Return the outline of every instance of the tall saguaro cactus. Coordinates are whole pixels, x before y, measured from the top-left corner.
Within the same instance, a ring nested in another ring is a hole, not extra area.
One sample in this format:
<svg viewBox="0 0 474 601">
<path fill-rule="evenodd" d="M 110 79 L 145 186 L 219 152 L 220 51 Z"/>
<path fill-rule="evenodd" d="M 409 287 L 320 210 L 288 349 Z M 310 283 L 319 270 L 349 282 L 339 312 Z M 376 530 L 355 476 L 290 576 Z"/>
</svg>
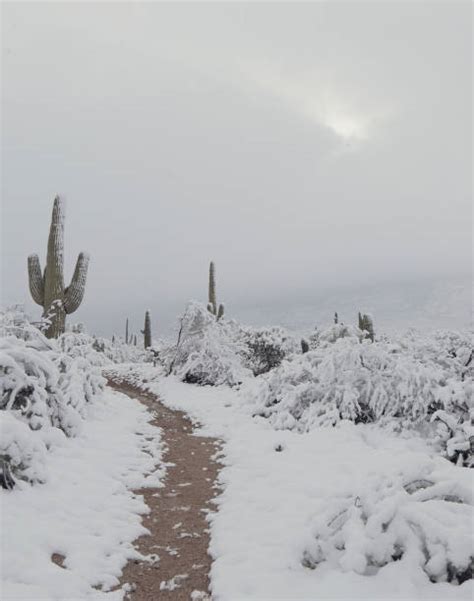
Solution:
<svg viewBox="0 0 474 601">
<path fill-rule="evenodd" d="M 125 344 L 128 344 L 129 342 L 129 319 L 127 318 L 126 317 L 125 335 Z"/>
<path fill-rule="evenodd" d="M 152 344 L 151 327 L 151 323 L 150 312 L 147 310 L 145 314 L 144 330 L 141 331 L 144 335 L 144 345 L 145 349 L 149 348 Z"/>
<path fill-rule="evenodd" d="M 43 307 L 43 318 L 45 322 L 45 335 L 49 338 L 56 338 L 64 332 L 66 315 L 75 312 L 83 300 L 87 275 L 89 256 L 85 253 L 81 252 L 78 257 L 73 276 L 69 286 L 65 288 L 63 271 L 64 255 L 64 204 L 61 198 L 57 196 L 54 200 L 51 223 L 48 241 L 46 267 L 42 274 L 39 258 L 37 254 L 33 254 L 28 257 L 28 270 L 30 291 L 34 301 Z"/>
<path fill-rule="evenodd" d="M 216 293 L 215 270 L 215 265 L 211 260 L 209 268 L 208 298 L 208 303 L 207 308 L 209 312 L 215 316 L 218 321 L 224 314 L 224 304 L 217 305 Z"/>
</svg>

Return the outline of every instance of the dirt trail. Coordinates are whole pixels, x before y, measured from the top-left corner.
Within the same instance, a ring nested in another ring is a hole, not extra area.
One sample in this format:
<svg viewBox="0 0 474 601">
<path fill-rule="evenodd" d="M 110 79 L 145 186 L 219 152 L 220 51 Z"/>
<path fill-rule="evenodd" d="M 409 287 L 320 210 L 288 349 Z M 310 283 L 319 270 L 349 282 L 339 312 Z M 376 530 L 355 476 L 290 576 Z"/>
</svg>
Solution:
<svg viewBox="0 0 474 601">
<path fill-rule="evenodd" d="M 168 409 L 153 395 L 142 391 L 124 382 L 109 379 L 109 386 L 140 401 L 150 409 L 155 417 L 151 423 L 162 428 L 162 439 L 165 444 L 164 461 L 173 464 L 167 468 L 164 488 L 148 488 L 135 491 L 143 496 L 151 511 L 143 519 L 144 526 L 150 531 L 151 535 L 142 536 L 134 542 L 139 551 L 145 555 L 155 554 L 160 558 L 155 562 L 132 561 L 128 563 L 123 572 L 121 583 L 130 583 L 131 589 L 126 598 L 132 601 L 145 601 L 188 600 L 203 601 L 209 599 L 209 575 L 211 559 L 208 553 L 209 537 L 206 513 L 214 508 L 210 501 L 218 494 L 215 486 L 219 466 L 212 458 L 221 445 L 217 439 L 193 436 L 193 425 L 185 413 Z"/>
</svg>

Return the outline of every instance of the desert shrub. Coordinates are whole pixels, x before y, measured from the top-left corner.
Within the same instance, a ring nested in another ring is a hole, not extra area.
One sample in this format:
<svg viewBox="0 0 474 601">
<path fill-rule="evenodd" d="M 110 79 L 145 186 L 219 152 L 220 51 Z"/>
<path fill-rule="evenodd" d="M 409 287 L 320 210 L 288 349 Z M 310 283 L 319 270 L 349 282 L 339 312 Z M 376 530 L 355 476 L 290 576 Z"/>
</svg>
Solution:
<svg viewBox="0 0 474 601">
<path fill-rule="evenodd" d="M 252 373 L 243 364 L 242 357 L 245 350 L 244 345 L 236 333 L 238 329 L 235 324 L 224 319 L 216 320 L 206 307 L 196 302 L 190 302 L 180 322 L 180 329 L 177 343 L 168 358 L 168 372 L 174 374 L 180 379 L 185 382 L 203 385 L 216 385 L 225 384 L 231 386 L 238 384 Z"/>
<path fill-rule="evenodd" d="M 353 494 L 332 498 L 319 508 L 311 527 L 311 539 L 304 552 L 302 562 L 305 566 L 314 569 L 324 562 L 345 571 L 353 571 L 362 575 L 371 575 L 382 567 L 395 561 L 405 562 L 411 569 L 418 567 L 434 582 L 448 582 L 459 584 L 472 577 L 473 555 L 470 528 L 465 526 L 473 520 L 472 491 L 469 485 L 464 486 L 461 479 L 448 476 L 444 469 L 441 473 L 434 470 L 430 472 L 420 466 L 410 474 L 403 469 L 391 474 L 374 474 Z"/>
<path fill-rule="evenodd" d="M 137 363 L 148 362 L 152 360 L 152 354 L 144 349 L 133 345 L 127 344 L 120 339 L 113 341 L 103 337 L 91 336 L 85 333 L 75 333 L 67 332 L 58 339 L 61 349 L 70 356 L 85 356 L 96 365 L 101 366 L 105 366 L 111 363 Z"/>
<path fill-rule="evenodd" d="M 440 446 L 446 458 L 460 466 L 469 467 L 474 467 L 474 408 L 472 408 L 460 415 L 443 410 L 437 410 L 431 417 L 431 421 L 436 423 L 438 427 L 436 431 L 438 445 Z"/>
<path fill-rule="evenodd" d="M 429 423 L 429 419 L 436 411 L 444 410 L 458 422 L 469 420 L 469 412 L 473 405 L 472 392 L 472 378 L 458 365 L 452 363 L 458 360 L 453 358 L 447 363 L 439 357 L 431 359 L 419 351 L 419 343 L 413 350 L 406 341 L 402 344 L 381 340 L 370 343 L 366 341 L 360 342 L 357 336 L 346 336 L 336 338 L 322 334 L 317 348 L 302 355 L 295 355 L 272 371 L 259 377 L 248 393 L 255 406 L 255 412 L 269 419 L 276 428 L 293 428 L 303 431 L 322 425 L 333 425 L 343 418 L 356 422 L 395 422 L 401 427 Z"/>
<path fill-rule="evenodd" d="M 335 323 L 323 331 L 315 333 L 317 337 L 318 344 L 331 343 L 335 343 L 338 339 L 349 338 L 361 341 L 364 337 L 364 333 L 360 329 L 355 326 L 349 325 L 342 323 Z"/>
<path fill-rule="evenodd" d="M 3 336 L 0 340 L 0 426 L 2 434 L 0 445 L 1 478 L 5 486 L 17 479 L 33 482 L 44 480 L 43 465 L 47 450 L 65 436 L 73 436 L 77 434 L 86 415 L 88 404 L 99 398 L 106 383 L 101 374 L 99 356 L 89 345 L 84 345 L 79 353 L 70 352 L 73 345 L 67 345 L 67 353 L 61 340 L 46 339 L 40 331 L 30 324 L 21 312 L 3 311 L 0 315 Z"/>
<path fill-rule="evenodd" d="M 244 357 L 246 366 L 251 370 L 254 375 L 259 375 L 267 372 L 280 365 L 283 360 L 298 350 L 298 344 L 296 339 L 292 336 L 282 327 L 276 326 L 275 327 L 259 328 L 246 327 L 242 329 L 241 337 L 245 346 Z"/>
</svg>

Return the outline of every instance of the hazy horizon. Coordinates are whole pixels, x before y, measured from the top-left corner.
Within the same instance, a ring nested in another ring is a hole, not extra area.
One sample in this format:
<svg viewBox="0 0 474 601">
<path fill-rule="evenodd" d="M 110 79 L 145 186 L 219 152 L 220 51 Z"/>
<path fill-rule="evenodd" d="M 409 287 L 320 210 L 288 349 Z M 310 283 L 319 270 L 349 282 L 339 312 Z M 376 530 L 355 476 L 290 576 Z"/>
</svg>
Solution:
<svg viewBox="0 0 474 601">
<path fill-rule="evenodd" d="M 449 305 L 458 281 L 466 284 L 449 311 L 441 305 L 432 315 L 461 328 L 471 306 L 472 229 L 471 144 L 472 120 L 472 4 L 386 2 L 261 4 L 77 3 L 3 3 L 2 7 L 2 304 L 24 303 L 34 318 L 42 311 L 29 297 L 25 257 L 37 252 L 44 264 L 52 201 L 58 192 L 66 198 L 65 275 L 68 284 L 78 252 L 86 250 L 92 258 L 84 303 L 69 322 L 85 322 L 89 331 L 99 334 L 121 333 L 127 315 L 138 332 L 145 309 L 151 309 L 157 332 L 168 329 L 189 298 L 206 301 L 208 262 L 216 261 L 218 294 L 232 316 L 285 321 L 287 313 L 315 305 L 315 321 L 327 315 L 340 287 L 345 288 L 344 311 L 364 301 L 380 320 L 421 321 L 426 303 Z M 400 283 L 399 306 L 387 300 Z M 435 298 L 445 281 L 448 291 Z M 356 290 L 367 288 L 366 298 Z"/>
</svg>

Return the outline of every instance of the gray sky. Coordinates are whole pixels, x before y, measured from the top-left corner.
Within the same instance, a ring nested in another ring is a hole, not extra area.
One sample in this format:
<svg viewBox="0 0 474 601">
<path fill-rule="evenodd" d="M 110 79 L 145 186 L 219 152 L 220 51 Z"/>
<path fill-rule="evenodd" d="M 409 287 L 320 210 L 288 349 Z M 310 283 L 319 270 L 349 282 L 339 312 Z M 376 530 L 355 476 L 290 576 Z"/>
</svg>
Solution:
<svg viewBox="0 0 474 601">
<path fill-rule="evenodd" d="M 179 313 L 188 298 L 205 299 L 208 260 L 217 261 L 219 295 L 231 312 L 232 304 L 267 304 L 308 295 L 332 286 L 468 274 L 471 264 L 471 35 L 471 2 L 359 2 L 254 4 L 232 3 L 36 3 L 3 3 L 2 135 L 2 303 L 24 301 L 31 309 L 26 278 L 26 255 L 37 251 L 44 262 L 52 198 L 59 192 L 67 198 L 66 243 L 66 278 L 70 277 L 79 250 L 87 250 L 92 256 L 86 299 L 72 321 L 85 320 L 90 330 L 105 333 L 121 330 L 126 314 L 139 326 L 145 309 L 150 308 L 157 324 Z"/>
</svg>

